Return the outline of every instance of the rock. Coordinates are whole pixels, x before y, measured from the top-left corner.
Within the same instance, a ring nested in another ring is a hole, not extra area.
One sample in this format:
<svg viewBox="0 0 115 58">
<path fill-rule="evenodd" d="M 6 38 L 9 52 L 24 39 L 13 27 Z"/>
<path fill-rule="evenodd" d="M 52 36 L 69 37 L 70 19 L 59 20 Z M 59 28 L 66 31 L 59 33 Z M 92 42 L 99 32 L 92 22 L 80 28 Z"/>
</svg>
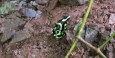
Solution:
<svg viewBox="0 0 115 58">
<path fill-rule="evenodd" d="M 37 3 L 41 5 L 43 5 L 48 4 L 49 0 L 35 0 L 36 2 Z"/>
<path fill-rule="evenodd" d="M 3 25 L 4 28 L 8 30 L 8 29 L 12 28 L 10 29 L 15 28 L 24 24 L 26 22 L 21 19 L 17 18 L 15 19 L 5 19 Z"/>
<path fill-rule="evenodd" d="M 87 2 L 89 0 L 78 0 L 79 4 L 83 4 Z"/>
<path fill-rule="evenodd" d="M 8 40 L 12 37 L 15 32 L 15 29 L 18 29 L 18 27 L 23 25 L 24 23 L 25 25 L 25 21 L 23 21 L 23 20 L 16 17 L 17 18 L 13 17 L 16 19 L 8 19 L 8 16 L 5 20 L 4 18 L 4 23 L 1 25 L 3 25 L 1 29 L 2 33 L 3 33 L 2 37 L 1 42 L 4 42 Z"/>
<path fill-rule="evenodd" d="M 110 24 L 115 24 L 115 14 L 110 14 L 109 23 Z"/>
<path fill-rule="evenodd" d="M 38 10 L 36 11 L 33 9 L 26 8 L 28 9 L 23 9 L 22 13 L 26 16 L 32 18 L 36 18 L 36 19 L 40 17 L 42 12 Z"/>
<path fill-rule="evenodd" d="M 21 7 L 23 6 L 26 6 L 28 4 L 24 1 L 22 1 L 17 5 Z"/>
<path fill-rule="evenodd" d="M 101 38 L 105 40 L 110 36 L 110 32 L 108 31 L 103 31 L 105 32 L 101 33 Z"/>
<path fill-rule="evenodd" d="M 29 7 L 30 6 L 37 6 L 38 4 L 34 1 L 30 1 Z"/>
<path fill-rule="evenodd" d="M 21 30 L 15 33 L 13 38 L 12 39 L 11 43 L 10 41 L 11 44 L 14 43 L 24 40 L 28 38 L 30 38 L 31 34 L 29 33 L 28 29 L 24 29 L 22 30 Z"/>
<path fill-rule="evenodd" d="M 113 44 L 108 44 L 107 46 L 107 50 L 110 52 L 112 52 L 114 49 L 112 45 Z"/>
<path fill-rule="evenodd" d="M 31 1 L 28 3 L 24 1 L 21 1 L 18 5 L 19 7 L 28 6 L 30 7 L 38 5 L 35 1 Z"/>
<path fill-rule="evenodd" d="M 25 23 L 26 22 L 19 20 L 21 19 L 5 19 L 4 21 L 2 30 L 3 34 L 1 41 L 2 42 L 4 42 L 11 38 L 12 36 L 15 32 L 16 31 L 12 28 L 15 28 Z"/>
<path fill-rule="evenodd" d="M 6 30 L 8 29 L 5 29 L 2 36 L 1 42 L 4 42 L 8 40 L 12 37 L 15 32 L 14 30 L 10 29 Z"/>
<path fill-rule="evenodd" d="M 11 11 L 13 12 L 9 12 L 11 13 L 4 18 L 11 19 L 21 19 L 19 18 L 23 15 L 19 13 L 21 12 L 15 11 Z M 21 20 L 23 20 L 22 17 Z"/>
<path fill-rule="evenodd" d="M 38 4 L 34 1 L 28 1 L 28 3 L 24 1 L 21 1 L 18 6 L 17 9 L 17 10 L 22 9 L 21 12 L 27 17 L 31 18 L 35 18 L 36 19 L 40 17 L 42 12 L 38 10 L 36 10 Z"/>
<path fill-rule="evenodd" d="M 86 29 L 85 40 L 90 43 L 91 43 L 95 40 L 95 36 L 96 37 L 98 32 L 95 30 L 88 27 Z"/>
</svg>

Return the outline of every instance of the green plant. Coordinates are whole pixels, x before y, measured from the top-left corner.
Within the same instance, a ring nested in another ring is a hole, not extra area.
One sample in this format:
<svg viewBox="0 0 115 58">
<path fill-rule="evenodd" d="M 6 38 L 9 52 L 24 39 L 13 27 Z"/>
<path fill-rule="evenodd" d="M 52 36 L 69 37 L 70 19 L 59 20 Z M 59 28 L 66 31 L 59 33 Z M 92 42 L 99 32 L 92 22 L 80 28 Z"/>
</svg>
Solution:
<svg viewBox="0 0 115 58">
<path fill-rule="evenodd" d="M 71 53 L 74 49 L 77 44 L 78 40 L 77 37 L 80 37 L 81 34 L 85 24 L 87 20 L 87 18 L 89 14 L 91 7 L 93 3 L 93 0 L 90 0 L 90 2 L 87 10 L 83 18 L 81 25 L 80 25 L 78 34 L 76 35 L 76 39 L 73 43 L 69 51 L 65 57 L 66 58 L 68 58 Z"/>
</svg>

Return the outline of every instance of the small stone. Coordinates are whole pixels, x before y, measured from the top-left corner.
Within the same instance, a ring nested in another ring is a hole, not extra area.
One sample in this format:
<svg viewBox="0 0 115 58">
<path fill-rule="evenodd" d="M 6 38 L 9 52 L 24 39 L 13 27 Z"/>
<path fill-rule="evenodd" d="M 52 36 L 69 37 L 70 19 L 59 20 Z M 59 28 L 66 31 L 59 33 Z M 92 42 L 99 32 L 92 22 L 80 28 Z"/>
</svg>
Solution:
<svg viewBox="0 0 115 58">
<path fill-rule="evenodd" d="M 18 5 L 19 7 L 26 6 L 28 4 L 24 1 L 21 1 Z"/>
<path fill-rule="evenodd" d="M 111 25 L 110 24 L 106 24 L 104 25 L 106 30 L 111 30 Z"/>
<path fill-rule="evenodd" d="M 86 3 L 88 0 L 78 0 L 79 3 L 82 4 Z"/>
<path fill-rule="evenodd" d="M 29 7 L 37 6 L 38 5 L 35 1 L 31 1 L 28 3 L 24 1 L 21 1 L 18 5 L 17 9 L 18 8 L 20 8 L 16 10 L 22 9 L 21 8 L 26 6 Z"/>
<path fill-rule="evenodd" d="M 15 43 L 26 39 L 30 38 L 31 34 L 29 33 L 28 29 L 24 29 L 22 30 L 21 30 L 15 33 L 13 39 L 12 37 L 12 41 L 9 43 Z"/>
<path fill-rule="evenodd" d="M 113 50 L 113 48 L 112 44 L 110 44 L 107 46 L 107 50 L 110 52 L 114 51 Z"/>
<path fill-rule="evenodd" d="M 96 37 L 98 32 L 95 30 L 88 27 L 87 27 L 85 36 L 85 40 L 90 43 L 91 43 L 95 40 L 95 36 Z"/>
<path fill-rule="evenodd" d="M 34 6 L 39 5 L 34 1 L 30 1 L 30 4 Z"/>
<path fill-rule="evenodd" d="M 101 33 L 101 38 L 106 40 L 109 36 L 110 34 L 110 32 L 108 31 L 103 31 L 105 32 Z"/>
<path fill-rule="evenodd" d="M 102 24 L 103 22 L 103 17 L 99 17 L 96 21 L 96 23 Z"/>
<path fill-rule="evenodd" d="M 115 24 L 115 14 L 110 14 L 109 23 L 110 24 Z"/>
<path fill-rule="evenodd" d="M 36 2 L 36 3 L 44 5 L 44 4 L 48 4 L 49 0 L 35 0 Z"/>
<path fill-rule="evenodd" d="M 36 18 L 36 19 L 40 17 L 42 12 L 38 10 L 38 11 L 33 10 L 35 9 L 23 9 L 22 13 L 26 16 L 32 18 Z"/>
</svg>

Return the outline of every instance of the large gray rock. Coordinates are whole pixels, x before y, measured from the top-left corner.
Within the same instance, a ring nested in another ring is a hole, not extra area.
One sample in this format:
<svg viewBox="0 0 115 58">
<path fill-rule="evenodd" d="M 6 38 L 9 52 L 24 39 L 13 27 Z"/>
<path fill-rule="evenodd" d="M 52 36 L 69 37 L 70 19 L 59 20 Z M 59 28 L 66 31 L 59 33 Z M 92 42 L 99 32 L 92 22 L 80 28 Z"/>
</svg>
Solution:
<svg viewBox="0 0 115 58">
<path fill-rule="evenodd" d="M 30 38 L 31 34 L 29 33 L 28 29 L 24 29 L 22 30 L 21 30 L 15 33 L 13 38 L 12 39 L 11 43 L 10 41 L 11 44 L 14 43 L 24 40 L 28 38 Z"/>
<path fill-rule="evenodd" d="M 16 29 L 20 26 L 24 24 L 26 24 L 24 23 L 26 22 L 21 19 L 17 17 L 15 17 L 15 19 L 10 18 L 12 19 L 5 18 L 7 19 L 4 19 L 4 23 L 2 25 L 2 31 L 3 35 L 1 39 L 1 42 L 4 42 L 8 40 L 12 37 L 15 32 L 15 28 Z"/>
<path fill-rule="evenodd" d="M 21 19 L 17 18 L 15 19 L 5 19 L 3 25 L 4 28 L 7 29 L 12 28 L 10 29 L 17 28 L 19 26 L 23 25 L 23 24 L 26 22 Z"/>
</svg>

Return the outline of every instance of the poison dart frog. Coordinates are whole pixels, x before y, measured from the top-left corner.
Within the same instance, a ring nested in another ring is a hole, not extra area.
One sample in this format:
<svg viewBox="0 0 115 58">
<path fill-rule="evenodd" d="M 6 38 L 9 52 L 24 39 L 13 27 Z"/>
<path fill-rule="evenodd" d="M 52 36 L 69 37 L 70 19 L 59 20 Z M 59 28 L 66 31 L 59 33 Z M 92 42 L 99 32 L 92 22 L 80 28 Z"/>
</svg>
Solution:
<svg viewBox="0 0 115 58">
<path fill-rule="evenodd" d="M 70 16 L 64 16 L 63 18 L 56 23 L 55 24 L 54 28 L 53 29 L 53 36 L 58 39 L 60 39 L 64 37 L 65 35 L 66 37 L 67 24 L 67 22 L 70 18 Z"/>
</svg>

